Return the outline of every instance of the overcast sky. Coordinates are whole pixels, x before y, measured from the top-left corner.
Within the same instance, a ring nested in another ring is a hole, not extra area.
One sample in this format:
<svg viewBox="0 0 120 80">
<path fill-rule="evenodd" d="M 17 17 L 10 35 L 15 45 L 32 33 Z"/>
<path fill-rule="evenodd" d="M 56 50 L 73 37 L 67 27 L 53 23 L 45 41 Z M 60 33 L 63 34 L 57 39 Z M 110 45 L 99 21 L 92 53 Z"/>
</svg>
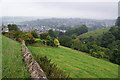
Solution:
<svg viewBox="0 0 120 80">
<path fill-rule="evenodd" d="M 2 0 L 2 1 L 0 0 L 1 5 L 0 6 L 0 12 L 2 16 L 36 16 L 47 17 L 51 17 L 68 18 L 83 18 L 100 19 L 116 19 L 118 15 L 118 1 L 120 0 Z"/>
</svg>

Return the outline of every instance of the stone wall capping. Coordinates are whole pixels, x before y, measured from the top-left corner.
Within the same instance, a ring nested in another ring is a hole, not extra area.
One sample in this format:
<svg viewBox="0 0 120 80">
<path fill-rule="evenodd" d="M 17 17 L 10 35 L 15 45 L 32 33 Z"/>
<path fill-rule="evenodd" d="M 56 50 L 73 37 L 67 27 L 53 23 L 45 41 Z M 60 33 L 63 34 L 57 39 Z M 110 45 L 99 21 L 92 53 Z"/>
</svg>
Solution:
<svg viewBox="0 0 120 80">
<path fill-rule="evenodd" d="M 40 66 L 34 59 L 31 52 L 29 50 L 26 45 L 24 40 L 22 40 L 22 48 L 23 56 L 25 64 L 28 68 L 28 70 L 30 73 L 31 80 L 48 80 L 44 72 Z"/>
</svg>

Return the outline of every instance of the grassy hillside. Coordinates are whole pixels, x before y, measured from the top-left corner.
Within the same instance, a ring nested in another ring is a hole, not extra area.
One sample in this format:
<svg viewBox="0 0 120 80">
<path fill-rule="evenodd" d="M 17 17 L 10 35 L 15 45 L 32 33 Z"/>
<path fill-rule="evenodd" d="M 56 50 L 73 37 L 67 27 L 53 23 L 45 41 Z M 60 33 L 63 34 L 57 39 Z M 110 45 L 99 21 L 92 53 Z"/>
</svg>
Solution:
<svg viewBox="0 0 120 80">
<path fill-rule="evenodd" d="M 49 47 L 36 47 L 28 46 L 28 47 L 32 53 L 37 55 L 40 56 L 46 56 L 50 59 L 55 63 L 59 65 L 57 66 L 62 69 L 67 73 L 70 74 L 70 77 L 75 78 L 113 78 L 118 77 L 118 65 L 112 63 L 99 59 L 95 58 L 85 54 L 84 53 L 69 49 L 70 48 L 61 47 L 61 46 L 57 48 Z"/>
<path fill-rule="evenodd" d="M 106 27 L 108 28 L 101 29 L 97 29 L 97 30 L 85 33 L 79 36 L 80 37 L 86 38 L 91 36 L 96 37 L 97 37 L 108 31 L 110 28 L 111 27 Z"/>
<path fill-rule="evenodd" d="M 0 80 L 2 79 L 2 37 L 0 33 Z"/>
<path fill-rule="evenodd" d="M 27 69 L 24 64 L 22 58 L 23 60 L 21 48 L 21 44 L 15 41 L 3 36 L 2 39 L 3 37 L 2 42 L 2 77 L 5 78 L 28 78 L 29 76 Z"/>
</svg>

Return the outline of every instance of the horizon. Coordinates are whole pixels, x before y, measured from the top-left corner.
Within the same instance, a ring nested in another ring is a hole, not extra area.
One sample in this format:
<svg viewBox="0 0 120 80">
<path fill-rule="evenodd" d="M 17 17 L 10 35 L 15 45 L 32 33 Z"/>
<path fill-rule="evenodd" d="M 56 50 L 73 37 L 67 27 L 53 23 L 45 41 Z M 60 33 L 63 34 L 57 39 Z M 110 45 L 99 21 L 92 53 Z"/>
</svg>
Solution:
<svg viewBox="0 0 120 80">
<path fill-rule="evenodd" d="M 111 19 L 100 19 L 88 18 L 75 17 L 49 17 L 45 16 L 47 17 L 39 16 L 0 16 L 0 18 L 30 18 L 35 20 L 39 19 L 37 20 L 44 19 L 80 19 L 93 20 L 116 20 L 117 18 L 118 17 Z"/>
</svg>

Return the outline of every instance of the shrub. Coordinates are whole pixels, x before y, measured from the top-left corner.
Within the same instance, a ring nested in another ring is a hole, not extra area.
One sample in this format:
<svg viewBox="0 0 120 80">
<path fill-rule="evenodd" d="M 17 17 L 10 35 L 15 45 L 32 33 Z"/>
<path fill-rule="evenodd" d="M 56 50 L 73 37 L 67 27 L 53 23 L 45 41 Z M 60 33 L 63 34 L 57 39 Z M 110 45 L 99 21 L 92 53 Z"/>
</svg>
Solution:
<svg viewBox="0 0 120 80">
<path fill-rule="evenodd" d="M 36 37 L 35 42 L 42 42 L 42 40 L 38 38 L 37 39 Z"/>
<path fill-rule="evenodd" d="M 2 32 L 3 36 L 4 35 L 8 32 Z"/>
<path fill-rule="evenodd" d="M 92 56 L 98 58 L 102 58 L 106 57 L 105 53 L 100 51 L 96 52 L 92 52 Z"/>
<path fill-rule="evenodd" d="M 26 44 L 30 44 L 34 43 L 34 38 L 31 33 L 25 33 L 22 37 L 22 39 L 26 41 Z"/>
<path fill-rule="evenodd" d="M 47 39 L 48 33 L 41 33 L 40 35 L 40 39 Z"/>
<path fill-rule="evenodd" d="M 52 61 L 49 59 L 45 56 L 46 57 L 41 57 L 34 54 L 36 60 L 41 67 L 45 73 L 48 79 L 49 78 L 68 78 L 68 75 L 62 70 L 58 68 L 56 64 L 50 62 Z"/>
<path fill-rule="evenodd" d="M 60 44 L 58 40 L 59 39 L 54 39 L 54 43 L 56 47 L 57 45 L 57 48 Z"/>
<path fill-rule="evenodd" d="M 53 40 L 47 40 L 47 45 L 50 46 L 54 47 L 55 45 Z"/>
<path fill-rule="evenodd" d="M 35 45 L 39 45 L 37 46 L 42 45 L 47 45 L 47 41 L 46 40 L 42 40 L 38 38 L 37 38 L 34 40 L 35 42 L 34 46 Z"/>
<path fill-rule="evenodd" d="M 8 27 L 9 31 L 18 31 L 19 29 L 16 24 L 8 24 Z"/>
<path fill-rule="evenodd" d="M 78 39 L 74 39 L 76 40 L 73 40 L 71 47 L 71 48 L 85 52 L 88 52 L 88 48 L 87 48 L 86 44 L 85 44 Z"/>
<path fill-rule="evenodd" d="M 48 33 L 49 36 L 53 38 L 56 38 L 58 35 L 59 34 L 55 31 L 51 30 L 49 30 Z"/>
<path fill-rule="evenodd" d="M 11 32 L 3 32 L 2 34 L 6 36 L 7 37 L 12 38 L 10 39 L 14 39 L 14 35 L 13 37 L 14 31 L 9 31 Z"/>
<path fill-rule="evenodd" d="M 107 32 L 103 34 L 101 38 L 101 45 L 102 47 L 106 47 L 107 48 L 109 44 L 113 42 L 114 40 L 115 42 L 115 37 L 111 32 Z"/>
<path fill-rule="evenodd" d="M 37 35 L 36 31 L 32 31 L 31 34 L 32 34 L 34 38 L 38 38 L 38 33 Z"/>
<path fill-rule="evenodd" d="M 90 52 L 92 56 L 99 58 L 108 58 L 107 54 L 108 55 L 107 53 L 109 53 L 109 49 L 108 48 L 104 48 L 99 46 L 95 44 L 93 46 L 92 44 L 92 49 L 89 50 L 89 52 Z"/>
<path fill-rule="evenodd" d="M 14 31 L 13 35 L 15 40 L 19 41 L 23 40 L 22 39 L 23 32 L 19 31 Z"/>
<path fill-rule="evenodd" d="M 72 42 L 72 38 L 68 36 L 64 35 L 60 37 L 59 36 L 59 40 L 62 46 L 71 47 Z"/>
</svg>

